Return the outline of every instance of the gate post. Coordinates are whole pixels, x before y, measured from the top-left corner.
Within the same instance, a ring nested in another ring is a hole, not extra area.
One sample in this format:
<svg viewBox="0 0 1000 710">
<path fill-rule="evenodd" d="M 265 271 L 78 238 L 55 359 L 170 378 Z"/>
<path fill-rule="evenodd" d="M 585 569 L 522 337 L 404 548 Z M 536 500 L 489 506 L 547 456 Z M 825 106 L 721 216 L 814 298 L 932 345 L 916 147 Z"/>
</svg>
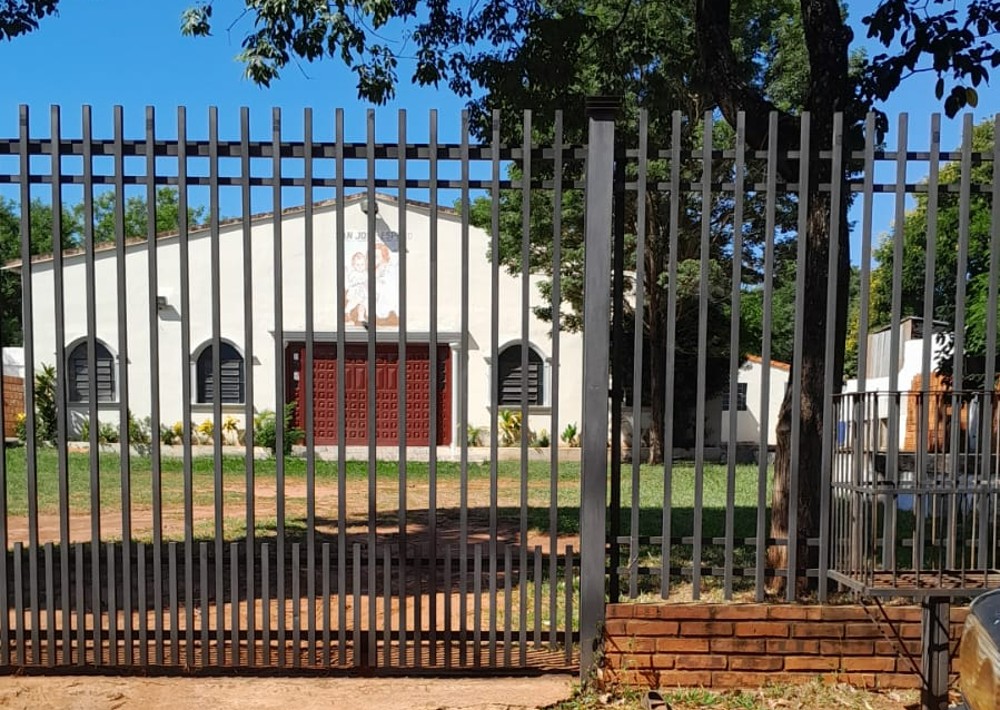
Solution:
<svg viewBox="0 0 1000 710">
<path fill-rule="evenodd" d="M 606 585 L 605 558 L 608 460 L 609 366 L 609 347 L 612 231 L 615 116 L 621 103 L 617 97 L 592 97 L 587 100 L 588 128 L 588 144 L 586 161 L 583 368 L 580 540 L 581 583 L 580 614 L 580 676 L 585 680 L 593 669 L 601 625 L 605 617 Z"/>
</svg>

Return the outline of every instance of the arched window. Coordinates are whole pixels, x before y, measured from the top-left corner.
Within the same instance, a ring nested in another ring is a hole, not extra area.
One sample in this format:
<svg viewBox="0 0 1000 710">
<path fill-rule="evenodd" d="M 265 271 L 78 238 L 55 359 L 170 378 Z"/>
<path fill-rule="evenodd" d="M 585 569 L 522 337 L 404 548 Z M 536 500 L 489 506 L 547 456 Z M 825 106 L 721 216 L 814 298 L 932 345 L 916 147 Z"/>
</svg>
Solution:
<svg viewBox="0 0 1000 710">
<path fill-rule="evenodd" d="M 518 342 L 505 347 L 499 355 L 498 372 L 498 405 L 503 406 L 521 406 L 524 381 L 522 374 L 522 345 Z M 528 350 L 527 393 L 527 403 L 531 406 L 539 406 L 544 404 L 544 364 L 541 355 L 529 345 Z"/>
<path fill-rule="evenodd" d="M 70 403 L 90 404 L 90 374 L 87 353 L 87 342 L 84 340 L 72 347 L 68 355 L 67 382 L 68 398 Z M 95 347 L 94 379 L 96 383 L 97 403 L 112 403 L 116 401 L 115 359 L 106 345 L 96 340 Z"/>
<path fill-rule="evenodd" d="M 222 404 L 240 404 L 244 402 L 245 382 L 245 374 L 244 359 L 235 347 L 230 343 L 222 342 L 220 349 L 221 380 L 220 395 Z M 196 362 L 196 403 L 214 403 L 213 366 L 213 346 L 209 343 L 201 350 Z"/>
</svg>

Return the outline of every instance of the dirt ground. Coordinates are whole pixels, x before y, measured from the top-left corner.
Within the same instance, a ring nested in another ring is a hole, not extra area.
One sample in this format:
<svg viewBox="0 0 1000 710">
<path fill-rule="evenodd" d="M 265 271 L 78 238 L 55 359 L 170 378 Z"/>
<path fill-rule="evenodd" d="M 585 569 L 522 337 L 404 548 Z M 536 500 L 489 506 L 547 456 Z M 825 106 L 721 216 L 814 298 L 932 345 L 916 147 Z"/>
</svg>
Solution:
<svg viewBox="0 0 1000 710">
<path fill-rule="evenodd" d="M 571 697 L 573 677 L 568 675 L 548 675 L 532 678 L 296 678 L 180 678 L 86 677 L 0 677 L 0 708 L 49 709 L 100 709 L 119 710 L 129 708 L 199 708 L 224 710 L 251 707 L 263 710 L 376 710 L 411 709 L 516 710 L 549 706 Z"/>
</svg>

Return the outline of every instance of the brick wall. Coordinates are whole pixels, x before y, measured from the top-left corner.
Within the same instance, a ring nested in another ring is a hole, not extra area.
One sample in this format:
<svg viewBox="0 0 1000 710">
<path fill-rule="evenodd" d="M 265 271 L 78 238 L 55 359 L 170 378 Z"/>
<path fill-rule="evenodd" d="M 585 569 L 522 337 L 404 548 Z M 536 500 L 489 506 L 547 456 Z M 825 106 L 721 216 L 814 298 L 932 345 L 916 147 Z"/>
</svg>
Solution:
<svg viewBox="0 0 1000 710">
<path fill-rule="evenodd" d="M 16 437 L 16 415 L 24 413 L 24 383 L 22 378 L 4 375 L 2 378 L 3 396 L 4 437 L 9 439 Z"/>
<path fill-rule="evenodd" d="M 884 616 L 877 607 L 782 605 L 750 604 L 663 604 L 609 604 L 604 636 L 603 680 L 641 687 L 756 687 L 768 682 L 786 683 L 807 682 L 822 676 L 863 687 L 919 688 L 921 679 L 906 653 L 920 666 L 920 606 L 886 607 Z M 951 621 L 952 649 L 957 648 L 966 609 L 953 607 Z"/>
</svg>

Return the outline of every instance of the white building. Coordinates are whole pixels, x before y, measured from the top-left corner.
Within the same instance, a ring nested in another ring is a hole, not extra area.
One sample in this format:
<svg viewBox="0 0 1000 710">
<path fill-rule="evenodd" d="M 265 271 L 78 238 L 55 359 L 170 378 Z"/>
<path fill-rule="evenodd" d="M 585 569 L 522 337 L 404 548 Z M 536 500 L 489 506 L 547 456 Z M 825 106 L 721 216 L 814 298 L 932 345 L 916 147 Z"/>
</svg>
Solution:
<svg viewBox="0 0 1000 710">
<path fill-rule="evenodd" d="M 750 354 L 738 370 L 738 380 L 735 395 L 735 401 L 731 390 L 724 393 L 722 397 L 721 438 L 723 449 L 730 441 L 730 408 L 735 404 L 737 415 L 735 436 L 737 444 L 758 447 L 760 443 L 762 425 L 767 427 L 767 442 L 769 449 L 776 445 L 776 426 L 780 409 L 789 380 L 790 368 L 788 364 L 777 361 L 770 361 L 766 420 L 763 415 L 762 403 L 762 395 L 764 384 L 764 366 L 760 357 Z"/>
<path fill-rule="evenodd" d="M 930 351 L 930 372 L 926 378 L 923 372 L 923 358 L 925 331 L 923 318 L 907 317 L 900 321 L 898 361 L 894 363 L 890 361 L 892 329 L 888 326 L 870 333 L 867 340 L 866 377 L 862 384 L 856 377 L 847 381 L 844 388 L 844 393 L 863 392 L 879 396 L 867 400 L 864 408 L 866 441 L 872 441 L 871 432 L 877 426 L 879 446 L 884 449 L 888 446 L 889 417 L 897 399 L 899 420 L 898 433 L 900 451 L 914 451 L 918 412 L 910 412 L 911 407 L 916 408 L 917 400 L 911 396 L 894 397 L 890 386 L 891 373 L 896 370 L 896 392 L 928 391 L 939 388 L 937 373 L 944 354 L 945 343 L 931 334 Z M 947 324 L 934 322 L 933 333 L 940 332 Z"/>
<path fill-rule="evenodd" d="M 313 268 L 315 433 L 318 446 L 337 443 L 337 307 L 343 303 L 345 322 L 346 444 L 368 443 L 367 398 L 374 394 L 377 404 L 376 435 L 379 446 L 397 443 L 399 320 L 405 303 L 407 374 L 407 440 L 413 446 L 428 446 L 430 395 L 430 205 L 414 202 L 406 203 L 406 301 L 398 288 L 400 203 L 393 197 L 380 194 L 376 201 L 376 313 L 367 313 L 367 200 L 360 194 L 345 198 L 346 266 L 343 294 L 337 294 L 336 205 L 332 200 L 314 205 L 314 250 L 306 254 L 304 208 L 289 208 L 281 213 L 282 325 L 276 329 L 274 214 L 255 215 L 251 220 L 252 260 L 252 358 L 248 362 L 244 309 L 244 252 L 241 220 L 226 221 L 219 230 L 221 269 L 218 274 L 223 411 L 241 421 L 248 378 L 252 376 L 254 411 L 276 410 L 277 355 L 286 358 L 286 401 L 304 398 L 303 358 L 306 326 L 305 270 Z M 119 286 L 115 246 L 99 246 L 95 259 L 97 361 L 95 367 L 100 418 L 117 422 L 121 386 L 119 366 L 119 308 L 125 308 L 128 355 L 128 408 L 140 420 L 151 412 L 151 381 L 158 374 L 161 421 L 168 425 L 181 420 L 184 406 L 190 405 L 195 422 L 211 417 L 213 312 L 210 231 L 202 227 L 188 235 L 189 313 L 182 313 L 180 238 L 173 234 L 156 239 L 159 355 L 159 373 L 151 372 L 149 242 L 132 239 L 126 246 L 125 286 Z M 467 374 L 469 425 L 488 427 L 491 420 L 491 272 L 488 233 L 469 227 L 468 370 L 461 363 L 461 220 L 454 210 L 438 207 L 437 272 L 438 446 L 455 446 L 466 434 L 458 430 L 460 389 Z M 500 405 L 520 408 L 521 313 L 529 308 L 529 390 L 531 429 L 551 431 L 552 383 L 558 371 L 560 424 L 581 423 L 582 340 L 580 335 L 562 332 L 560 362 L 552 362 L 551 324 L 536 318 L 530 309 L 542 303 L 533 276 L 530 304 L 522 304 L 521 279 L 500 270 L 498 304 Z M 88 411 L 86 262 L 82 252 L 66 253 L 63 272 L 67 390 L 72 420 L 78 428 Z M 32 264 L 34 351 L 35 366 L 54 363 L 56 348 L 53 258 L 37 257 Z M 376 393 L 368 392 L 367 328 L 376 328 Z M 191 402 L 182 401 L 182 370 L 191 374 Z M 182 327 L 190 328 L 190 353 L 182 350 Z"/>
</svg>

